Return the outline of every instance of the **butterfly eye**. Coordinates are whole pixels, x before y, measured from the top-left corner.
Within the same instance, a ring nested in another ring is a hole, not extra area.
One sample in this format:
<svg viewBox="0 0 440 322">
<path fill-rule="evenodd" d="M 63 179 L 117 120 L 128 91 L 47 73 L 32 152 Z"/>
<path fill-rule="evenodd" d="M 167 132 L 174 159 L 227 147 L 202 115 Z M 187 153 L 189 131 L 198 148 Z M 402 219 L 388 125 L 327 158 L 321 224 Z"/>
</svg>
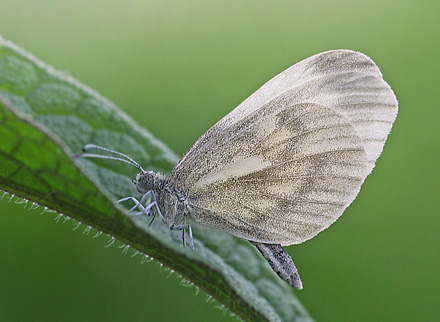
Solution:
<svg viewBox="0 0 440 322">
<path fill-rule="evenodd" d="M 158 174 L 155 173 L 151 171 L 144 171 L 146 172 L 141 172 L 136 176 L 136 180 L 134 182 L 136 188 L 139 193 L 143 194 L 149 191 L 154 189 L 156 185 L 158 180 L 157 181 Z"/>
</svg>

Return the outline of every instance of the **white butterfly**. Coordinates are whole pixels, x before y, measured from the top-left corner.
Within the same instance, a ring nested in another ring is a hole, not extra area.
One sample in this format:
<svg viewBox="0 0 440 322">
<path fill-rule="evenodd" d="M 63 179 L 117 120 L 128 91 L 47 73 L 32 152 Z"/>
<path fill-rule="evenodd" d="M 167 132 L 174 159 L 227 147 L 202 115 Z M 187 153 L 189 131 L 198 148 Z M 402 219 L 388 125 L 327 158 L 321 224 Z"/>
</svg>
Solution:
<svg viewBox="0 0 440 322">
<path fill-rule="evenodd" d="M 154 207 L 170 229 L 181 230 L 188 229 L 191 247 L 193 248 L 191 226 L 184 221 L 189 218 L 201 224 L 224 231 L 249 241 L 256 246 L 280 277 L 296 288 L 302 289 L 302 283 L 292 260 L 282 247 L 300 243 L 311 238 L 332 224 L 355 198 L 363 182 L 372 169 L 382 150 L 397 114 L 397 99 L 372 60 L 364 54 L 347 50 L 334 50 L 315 55 L 292 66 L 269 81 L 199 138 L 167 176 L 144 170 L 133 160 L 120 153 L 93 145 L 86 145 L 85 150 L 95 148 L 118 154 L 141 170 L 134 183 L 138 191 L 144 195 L 140 201 L 130 196 L 119 201 L 132 200 L 141 214 L 151 214 Z M 86 157 L 99 156 L 85 153 Z"/>
</svg>

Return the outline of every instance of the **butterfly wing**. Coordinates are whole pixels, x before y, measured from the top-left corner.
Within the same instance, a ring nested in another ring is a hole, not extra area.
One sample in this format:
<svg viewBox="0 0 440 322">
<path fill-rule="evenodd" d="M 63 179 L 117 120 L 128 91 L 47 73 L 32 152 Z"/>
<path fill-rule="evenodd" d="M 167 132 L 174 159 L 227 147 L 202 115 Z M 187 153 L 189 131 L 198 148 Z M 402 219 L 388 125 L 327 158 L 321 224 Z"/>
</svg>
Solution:
<svg viewBox="0 0 440 322">
<path fill-rule="evenodd" d="M 179 162 L 168 177 L 178 190 L 185 191 L 192 209 L 191 215 L 197 222 L 225 231 L 242 238 L 258 242 L 288 245 L 305 241 L 332 224 L 354 199 L 362 183 L 374 166 L 397 114 L 397 102 L 393 93 L 373 61 L 363 54 L 346 50 L 335 50 L 313 56 L 291 67 L 268 82 L 200 137 Z"/>
</svg>

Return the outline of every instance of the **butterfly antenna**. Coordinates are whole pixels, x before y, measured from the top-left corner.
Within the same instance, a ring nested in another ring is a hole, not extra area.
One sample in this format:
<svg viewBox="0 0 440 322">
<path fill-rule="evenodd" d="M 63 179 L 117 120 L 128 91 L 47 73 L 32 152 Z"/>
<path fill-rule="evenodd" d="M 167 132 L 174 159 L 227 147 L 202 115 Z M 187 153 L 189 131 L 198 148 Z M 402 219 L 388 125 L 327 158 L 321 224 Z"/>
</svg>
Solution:
<svg viewBox="0 0 440 322">
<path fill-rule="evenodd" d="M 120 152 L 103 147 L 92 144 L 87 144 L 82 149 L 85 153 L 80 153 L 74 155 L 75 158 L 83 157 L 90 158 L 94 158 L 107 159 L 119 161 L 124 162 L 133 166 L 137 168 L 142 172 L 146 172 L 144 170 L 138 163 L 128 156 Z M 121 158 L 117 157 L 98 154 L 88 153 L 86 153 L 87 151 L 92 150 L 90 149 L 95 149 L 104 151 L 113 154 L 120 156 Z"/>
</svg>

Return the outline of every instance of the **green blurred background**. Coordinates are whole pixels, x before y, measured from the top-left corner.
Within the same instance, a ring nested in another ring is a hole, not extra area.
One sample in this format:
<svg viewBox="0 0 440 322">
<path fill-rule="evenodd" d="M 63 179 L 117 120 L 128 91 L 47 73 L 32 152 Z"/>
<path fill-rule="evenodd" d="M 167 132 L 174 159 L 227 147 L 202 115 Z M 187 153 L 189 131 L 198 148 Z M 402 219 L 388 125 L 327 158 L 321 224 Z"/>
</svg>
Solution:
<svg viewBox="0 0 440 322">
<path fill-rule="evenodd" d="M 305 288 L 295 292 L 313 317 L 319 321 L 438 321 L 440 317 L 440 210 L 439 194 L 440 116 L 439 102 L 440 58 L 440 2 L 436 0 L 413 1 L 381 0 L 359 1 L 192 1 L 28 0 L 0 0 L 0 34 L 57 68 L 64 70 L 110 99 L 180 155 L 206 130 L 270 78 L 301 59 L 329 49 L 346 48 L 361 51 L 373 58 L 394 90 L 400 103 L 398 117 L 390 137 L 373 173 L 366 181 L 358 198 L 332 227 L 306 243 L 288 248 L 300 271 Z M 74 222 L 54 223 L 55 214 L 41 214 L 41 209 L 30 211 L 5 199 L 0 204 L 0 321 L 233 321 L 237 320 L 217 308 L 218 303 L 207 303 L 205 293 L 196 294 L 194 287 L 179 286 L 180 278 L 167 272 L 156 263 L 140 264 L 140 257 L 131 258 L 116 246 L 105 248 L 108 238 L 82 234 L 84 226 L 73 232 Z"/>
</svg>

